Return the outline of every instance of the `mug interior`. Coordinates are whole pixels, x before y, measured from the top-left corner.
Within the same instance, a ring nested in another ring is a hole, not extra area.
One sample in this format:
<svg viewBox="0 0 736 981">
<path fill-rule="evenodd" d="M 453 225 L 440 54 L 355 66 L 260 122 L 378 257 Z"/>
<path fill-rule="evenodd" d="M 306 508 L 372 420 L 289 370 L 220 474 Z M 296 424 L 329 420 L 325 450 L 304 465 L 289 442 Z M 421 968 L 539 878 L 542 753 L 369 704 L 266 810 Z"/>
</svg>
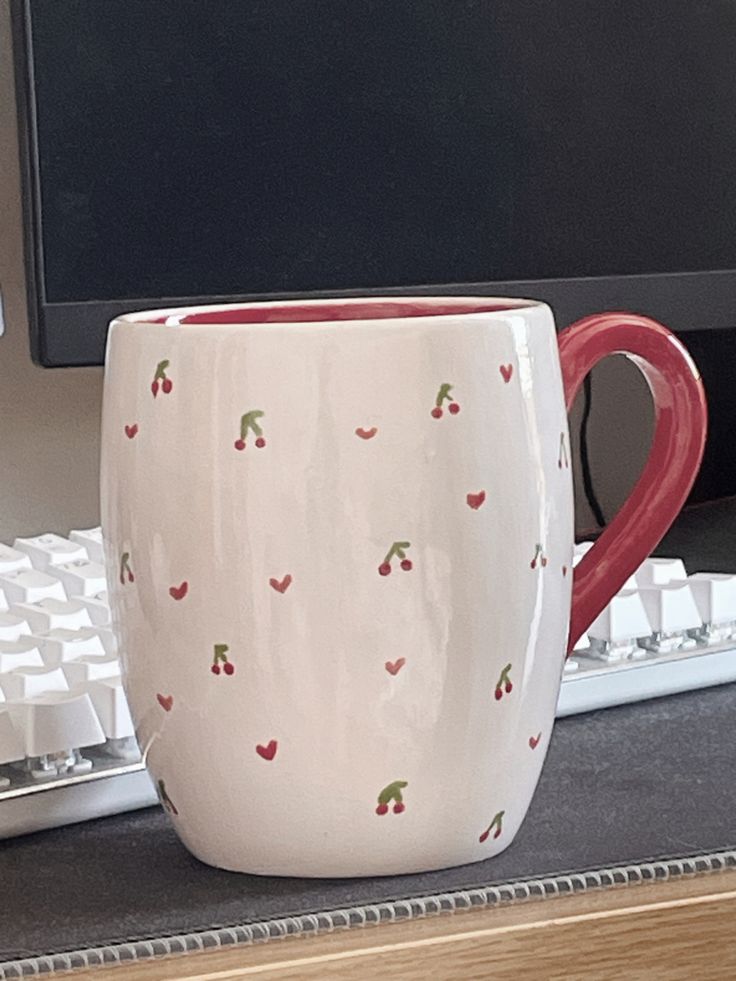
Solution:
<svg viewBox="0 0 736 981">
<path fill-rule="evenodd" d="M 276 301 L 263 303 L 231 304 L 205 308 L 158 311 L 133 315 L 135 321 L 172 326 L 283 323 L 310 323 L 332 321 L 378 320 L 465 315 L 515 311 L 537 305 L 535 301 L 509 298 L 473 297 L 432 297 L 384 298 L 365 298 L 345 299 Z"/>
</svg>

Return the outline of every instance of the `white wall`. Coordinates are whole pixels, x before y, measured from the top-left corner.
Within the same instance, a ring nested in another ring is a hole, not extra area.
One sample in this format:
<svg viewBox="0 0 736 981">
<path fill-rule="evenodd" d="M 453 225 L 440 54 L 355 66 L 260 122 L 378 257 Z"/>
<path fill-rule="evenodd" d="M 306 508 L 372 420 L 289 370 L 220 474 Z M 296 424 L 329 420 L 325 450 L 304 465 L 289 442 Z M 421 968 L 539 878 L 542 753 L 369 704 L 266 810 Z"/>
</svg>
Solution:
<svg viewBox="0 0 736 981">
<path fill-rule="evenodd" d="M 94 368 L 49 370 L 35 367 L 30 360 L 23 274 L 20 190 L 8 0 L 0 0 L 0 277 L 7 332 L 0 340 L 0 459 L 3 463 L 0 485 L 0 541 L 45 530 L 65 531 L 98 523 L 98 459 L 102 369 Z M 594 410 L 590 422 L 590 452 L 596 488 L 606 516 L 610 516 L 626 494 L 642 465 L 650 437 L 651 413 L 647 388 L 635 368 L 621 358 L 612 358 L 593 372 Z M 595 524 L 580 492 L 577 496 L 577 530 L 592 529 Z M 579 426 L 579 406 L 572 419 L 573 447 Z"/>
</svg>

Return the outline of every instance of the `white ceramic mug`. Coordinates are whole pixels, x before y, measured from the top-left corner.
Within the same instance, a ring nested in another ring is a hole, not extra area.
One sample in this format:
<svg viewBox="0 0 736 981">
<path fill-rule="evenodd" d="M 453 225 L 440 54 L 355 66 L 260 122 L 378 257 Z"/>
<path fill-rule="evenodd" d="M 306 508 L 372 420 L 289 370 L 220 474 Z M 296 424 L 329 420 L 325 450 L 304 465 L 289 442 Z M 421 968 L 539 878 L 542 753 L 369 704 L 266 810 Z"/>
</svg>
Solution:
<svg viewBox="0 0 736 981">
<path fill-rule="evenodd" d="M 254 873 L 306 876 L 353 876 L 415 872 L 483 860 L 510 845 L 527 811 L 549 743 L 566 650 L 664 533 L 694 480 L 705 437 L 705 406 L 698 374 L 679 341 L 654 322 L 626 314 L 591 317 L 561 335 L 561 358 L 551 310 L 540 302 L 480 297 L 410 297 L 282 302 L 136 313 L 114 320 L 109 336 L 104 397 L 102 503 L 111 603 L 122 651 L 126 689 L 141 745 L 177 832 L 194 855 L 215 866 Z M 593 362 L 618 349 L 634 355 L 651 383 L 658 415 L 652 458 L 629 502 L 577 570 L 571 635 L 573 496 L 566 408 Z"/>
</svg>

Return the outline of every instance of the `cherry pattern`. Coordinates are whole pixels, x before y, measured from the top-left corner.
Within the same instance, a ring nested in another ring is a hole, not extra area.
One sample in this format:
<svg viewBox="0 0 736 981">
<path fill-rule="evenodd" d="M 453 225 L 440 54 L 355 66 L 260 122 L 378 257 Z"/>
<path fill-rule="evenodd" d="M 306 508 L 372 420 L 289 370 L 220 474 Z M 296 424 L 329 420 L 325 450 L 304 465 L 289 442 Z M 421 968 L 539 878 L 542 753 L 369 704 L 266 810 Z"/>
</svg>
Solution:
<svg viewBox="0 0 736 981">
<path fill-rule="evenodd" d="M 449 383 L 442 383 L 439 388 L 435 400 L 435 404 L 431 411 L 432 418 L 437 419 L 441 419 L 444 414 L 444 404 L 446 400 L 449 403 L 447 407 L 448 412 L 453 415 L 457 415 L 460 411 L 460 406 L 450 394 L 454 386 Z"/>
<path fill-rule="evenodd" d="M 375 811 L 377 815 L 382 816 L 388 813 L 391 801 L 393 801 L 393 811 L 396 815 L 403 813 L 405 809 L 405 805 L 402 792 L 408 785 L 407 781 L 400 780 L 396 780 L 391 783 L 382 789 L 378 795 L 377 804 Z"/>
<path fill-rule="evenodd" d="M 135 576 L 130 564 L 130 552 L 124 551 L 121 556 L 119 570 L 119 580 L 121 585 L 125 586 L 127 582 L 132 584 L 135 580 Z"/>
<path fill-rule="evenodd" d="M 171 814 L 178 815 L 179 812 L 171 799 L 167 791 L 163 780 L 159 779 L 157 782 L 158 795 L 165 810 Z"/>
<path fill-rule="evenodd" d="M 235 440 L 234 444 L 235 450 L 242 451 L 246 449 L 248 433 L 252 432 L 255 438 L 255 445 L 258 449 L 266 446 L 266 440 L 258 420 L 264 416 L 264 411 L 257 409 L 253 409 L 242 415 L 240 421 L 239 438 Z"/>
<path fill-rule="evenodd" d="M 391 563 L 394 556 L 400 560 L 400 568 L 406 572 L 411 571 L 413 567 L 413 563 L 406 555 L 406 550 L 411 547 L 410 543 L 405 541 L 394 541 L 381 564 L 378 566 L 378 571 L 381 576 L 388 576 L 392 571 L 392 567 Z"/>
<path fill-rule="evenodd" d="M 494 696 L 497 701 L 501 700 L 505 694 L 508 695 L 513 691 L 513 684 L 510 678 L 510 672 L 513 664 L 508 663 L 501 672 L 495 687 Z"/>
<path fill-rule="evenodd" d="M 533 571 L 539 567 L 543 568 L 547 566 L 548 560 L 541 543 L 537 543 L 535 547 L 535 553 L 530 563 L 530 567 Z"/>
<path fill-rule="evenodd" d="M 211 672 L 216 675 L 220 675 L 221 671 L 226 675 L 230 676 L 234 674 L 235 670 L 235 666 L 229 659 L 227 655 L 230 647 L 226 644 L 216 644 L 212 646 L 214 652 L 213 661 L 211 667 Z"/>
<path fill-rule="evenodd" d="M 167 374 L 167 370 L 170 366 L 170 362 L 167 358 L 158 362 L 151 385 L 151 390 L 154 400 L 158 395 L 160 390 L 165 394 L 170 394 L 173 388 L 173 383 L 171 379 Z"/>
<path fill-rule="evenodd" d="M 263 410 L 253 409 L 241 415 L 239 437 L 234 443 L 235 450 L 245 450 L 247 437 L 252 433 L 256 448 L 265 448 L 266 442 L 259 420 L 264 416 Z M 393 812 L 398 815 L 405 810 L 403 791 L 408 785 L 407 781 L 395 780 L 382 789 L 378 795 L 375 813 L 380 816 L 387 814 L 393 801 Z M 397 558 L 403 571 L 411 571 L 414 565 L 405 552 L 412 546 L 408 541 L 394 541 L 378 568 L 379 574 L 385 577 L 391 573 L 393 559 Z M 442 419 L 446 407 L 449 414 L 458 415 L 461 407 L 451 394 L 454 385 L 443 382 L 439 387 L 431 414 L 434 419 Z M 229 646 L 221 643 L 213 645 L 212 674 L 232 676 L 236 667 L 228 656 Z M 171 361 L 164 359 L 157 363 L 151 387 L 154 399 L 160 392 L 170 395 L 174 383 L 167 373 Z M 495 687 L 494 698 L 498 701 L 512 693 L 514 687 L 510 675 L 512 664 L 508 662 L 501 672 Z M 494 841 L 502 835 L 505 810 L 499 810 L 478 840 L 483 844 L 492 834 Z M 122 586 L 136 581 L 130 562 L 130 552 L 124 551 L 120 558 L 119 579 Z M 278 741 L 272 738 L 267 744 L 256 744 L 255 751 L 265 761 L 272 761 L 278 752 Z M 559 469 L 569 469 L 570 463 L 565 434 L 560 432 L 557 464 Z M 163 807 L 171 814 L 177 815 L 178 811 L 167 791 L 163 780 L 158 780 L 157 789 Z M 542 544 L 537 542 L 530 564 L 531 569 L 546 567 L 548 560 Z M 477 511 L 486 501 L 486 490 L 466 493 L 466 504 Z M 280 581 L 272 577 L 268 582 L 276 592 L 285 593 L 292 581 L 291 575 L 287 574 Z M 395 677 L 407 662 L 404 656 L 392 661 L 385 661 L 384 668 L 390 674 Z M 169 594 L 175 600 L 182 600 L 189 590 L 186 579 L 179 586 L 169 586 Z M 157 693 L 155 698 L 167 714 L 173 708 L 174 696 Z M 378 433 L 377 427 L 355 429 L 355 433 L 361 440 L 370 440 Z M 513 375 L 513 364 L 498 365 L 504 383 L 509 383 Z M 124 425 L 125 436 L 132 441 L 139 432 L 138 423 Z M 529 737 L 527 742 L 531 750 L 535 750 L 542 739 L 542 731 Z M 567 576 L 568 566 L 562 565 L 562 575 Z"/>
<path fill-rule="evenodd" d="M 493 840 L 498 839 L 502 833 L 503 827 L 503 819 L 505 814 L 505 810 L 499 810 L 494 816 L 491 822 L 485 831 L 480 835 L 479 840 L 480 843 L 485 843 L 493 831 Z"/>
</svg>

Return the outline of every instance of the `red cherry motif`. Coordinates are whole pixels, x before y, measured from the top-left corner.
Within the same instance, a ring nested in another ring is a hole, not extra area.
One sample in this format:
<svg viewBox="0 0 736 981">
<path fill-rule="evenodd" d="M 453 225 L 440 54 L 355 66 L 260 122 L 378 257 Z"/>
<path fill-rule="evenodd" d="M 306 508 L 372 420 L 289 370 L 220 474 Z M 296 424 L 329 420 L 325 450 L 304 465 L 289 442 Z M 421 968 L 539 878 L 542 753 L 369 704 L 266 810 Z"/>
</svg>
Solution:
<svg viewBox="0 0 736 981">
<path fill-rule="evenodd" d="M 172 391 L 173 385 L 172 380 L 168 377 L 167 372 L 170 362 L 167 358 L 158 362 L 151 385 L 151 391 L 154 398 L 156 398 L 160 389 L 164 394 L 168 394 Z"/>
<path fill-rule="evenodd" d="M 120 561 L 119 572 L 119 580 L 121 585 L 125 586 L 126 582 L 133 583 L 135 579 L 130 563 L 130 553 L 126 551 L 122 553 Z"/>
<path fill-rule="evenodd" d="M 387 553 L 384 559 L 377 569 L 381 576 L 388 576 L 392 570 L 391 562 L 395 558 L 400 559 L 400 568 L 407 573 L 413 569 L 413 563 L 406 555 L 406 550 L 411 547 L 410 543 L 405 541 L 395 541 Z"/>
<path fill-rule="evenodd" d="M 263 431 L 258 420 L 264 416 L 264 412 L 258 409 L 254 409 L 245 413 L 241 416 L 240 423 L 239 438 L 235 439 L 234 446 L 236 450 L 241 451 L 246 448 L 246 440 L 249 430 L 255 437 L 255 446 L 260 449 L 266 446 L 266 440 L 263 435 Z"/>
<path fill-rule="evenodd" d="M 389 804 L 394 801 L 393 810 L 396 815 L 401 814 L 405 809 L 405 805 L 402 792 L 407 785 L 407 781 L 397 780 L 391 783 L 382 789 L 378 796 L 378 802 L 375 811 L 377 815 L 384 815 L 388 813 L 389 809 Z"/>
<path fill-rule="evenodd" d="M 495 687 L 494 696 L 497 701 L 501 700 L 504 694 L 510 694 L 513 690 L 513 685 L 509 673 L 512 667 L 512 663 L 508 663 L 501 672 Z"/>
<path fill-rule="evenodd" d="M 234 664 L 230 661 L 227 655 L 230 647 L 226 644 L 213 644 L 214 655 L 211 669 L 212 673 L 219 676 L 222 670 L 226 675 L 230 676 L 234 674 L 235 668 Z"/>
<path fill-rule="evenodd" d="M 504 809 L 495 814 L 487 829 L 479 836 L 479 842 L 482 843 L 486 842 L 493 831 L 493 838 L 495 839 L 499 838 L 502 832 L 503 819 L 505 814 Z"/>
<path fill-rule="evenodd" d="M 530 567 L 532 570 L 536 569 L 538 564 L 543 568 L 547 565 L 548 561 L 547 557 L 544 553 L 543 547 L 541 543 L 537 543 L 535 547 L 535 553 L 530 563 Z"/>
<path fill-rule="evenodd" d="M 431 411 L 431 416 L 436 419 L 442 418 L 443 414 L 443 405 L 446 401 L 449 403 L 447 407 L 450 414 L 457 415 L 460 411 L 460 406 L 450 394 L 453 385 L 449 383 L 442 383 L 439 388 L 435 400 L 435 404 Z"/>
</svg>

